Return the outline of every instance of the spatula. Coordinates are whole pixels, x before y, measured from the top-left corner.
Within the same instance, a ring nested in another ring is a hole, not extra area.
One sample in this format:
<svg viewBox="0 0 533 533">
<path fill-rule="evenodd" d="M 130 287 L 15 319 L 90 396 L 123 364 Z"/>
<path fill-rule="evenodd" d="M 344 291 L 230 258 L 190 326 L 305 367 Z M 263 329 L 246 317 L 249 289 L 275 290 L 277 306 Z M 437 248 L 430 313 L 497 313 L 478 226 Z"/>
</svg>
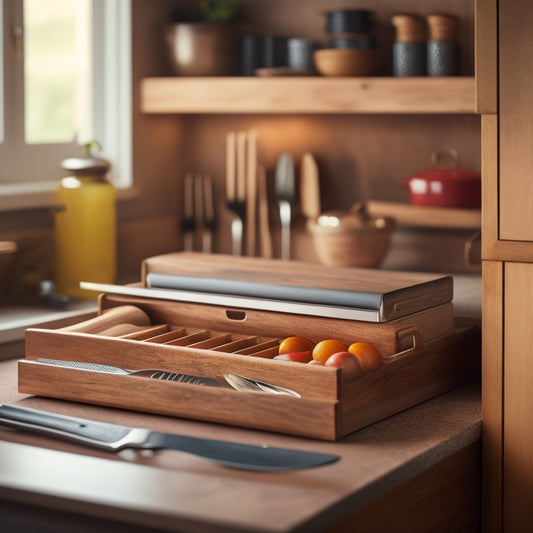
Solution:
<svg viewBox="0 0 533 533">
<path fill-rule="evenodd" d="M 336 462 L 340 457 L 335 455 L 266 446 L 260 446 L 153 431 L 148 429 L 134 428 L 52 413 L 44 411 L 0 403 L 0 424 L 7 426 L 48 436 L 114 452 L 127 448 L 148 449 L 173 449 L 201 457 L 228 467 L 258 471 L 286 471 L 310 468 Z"/>
<path fill-rule="evenodd" d="M 275 193 L 279 208 L 281 224 L 281 258 L 285 260 L 290 259 L 290 255 L 291 243 L 290 239 L 291 225 L 291 204 L 293 203 L 295 194 L 295 185 L 294 162 L 292 156 L 287 153 L 281 153 L 277 162 L 275 180 Z"/>
<path fill-rule="evenodd" d="M 320 183 L 318 167 L 315 159 L 311 153 L 305 153 L 302 157 L 301 163 L 300 180 L 300 203 L 302 212 L 305 217 L 309 219 L 315 220 L 321 215 Z"/>
</svg>

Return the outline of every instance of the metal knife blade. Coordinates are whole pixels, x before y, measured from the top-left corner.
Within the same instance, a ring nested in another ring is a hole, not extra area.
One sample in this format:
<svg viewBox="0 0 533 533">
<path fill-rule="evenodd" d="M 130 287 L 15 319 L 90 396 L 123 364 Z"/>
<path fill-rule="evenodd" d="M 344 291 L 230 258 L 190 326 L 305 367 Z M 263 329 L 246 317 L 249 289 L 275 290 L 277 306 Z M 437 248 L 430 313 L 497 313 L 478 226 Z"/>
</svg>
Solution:
<svg viewBox="0 0 533 533">
<path fill-rule="evenodd" d="M 215 229 L 214 192 L 212 179 L 210 175 L 205 175 L 203 182 L 203 208 L 204 218 L 203 225 L 204 227 L 203 240 L 202 244 L 204 253 L 212 253 L 213 249 L 213 234 Z"/>
<path fill-rule="evenodd" d="M 194 185 L 192 173 L 187 173 L 184 179 L 183 204 L 182 232 L 183 236 L 183 249 L 186 251 L 194 251 L 194 245 L 195 220 L 194 215 Z"/>
<path fill-rule="evenodd" d="M 291 233 L 291 205 L 294 201 L 295 189 L 294 162 L 291 155 L 287 153 L 282 153 L 279 157 L 276 165 L 275 186 L 275 193 L 279 207 L 281 226 L 281 258 L 285 260 L 290 259 L 291 241 L 290 243 Z"/>
<path fill-rule="evenodd" d="M 133 371 L 113 366 L 79 361 L 72 361 L 43 358 L 38 358 L 36 363 L 86 370 L 96 372 L 145 377 L 162 380 L 183 382 L 197 385 L 214 386 L 221 386 L 221 383 L 214 379 L 203 377 L 179 373 L 173 373 L 161 370 L 153 369 L 146 369 Z"/>
<path fill-rule="evenodd" d="M 41 434 L 55 438 L 72 441 L 88 446 L 115 452 L 126 448 L 149 449 L 171 449 L 195 455 L 228 467 L 257 471 L 289 471 L 317 467 L 335 462 L 341 458 L 336 455 L 265 446 L 260 446 L 160 432 L 142 428 L 134 428 L 52 413 L 44 411 L 0 403 L 0 424 L 22 430 Z"/>
</svg>

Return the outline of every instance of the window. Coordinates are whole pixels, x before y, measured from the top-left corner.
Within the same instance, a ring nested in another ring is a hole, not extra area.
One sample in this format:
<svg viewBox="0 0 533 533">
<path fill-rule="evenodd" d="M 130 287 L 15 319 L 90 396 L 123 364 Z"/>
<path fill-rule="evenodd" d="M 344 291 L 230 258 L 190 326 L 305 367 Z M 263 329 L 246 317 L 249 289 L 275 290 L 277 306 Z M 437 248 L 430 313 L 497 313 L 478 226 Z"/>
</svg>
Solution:
<svg viewBox="0 0 533 533">
<path fill-rule="evenodd" d="M 103 146 L 102 155 L 113 163 L 113 183 L 120 188 L 131 186 L 131 77 L 130 0 L 0 0 L 0 36 L 4 51 L 0 72 L 0 133 L 0 210 L 38 205 L 47 195 L 37 194 L 55 190 L 61 173 L 60 162 L 65 158 L 81 154 L 80 144 L 94 138 Z M 28 196 L 33 197 L 28 206 Z"/>
</svg>

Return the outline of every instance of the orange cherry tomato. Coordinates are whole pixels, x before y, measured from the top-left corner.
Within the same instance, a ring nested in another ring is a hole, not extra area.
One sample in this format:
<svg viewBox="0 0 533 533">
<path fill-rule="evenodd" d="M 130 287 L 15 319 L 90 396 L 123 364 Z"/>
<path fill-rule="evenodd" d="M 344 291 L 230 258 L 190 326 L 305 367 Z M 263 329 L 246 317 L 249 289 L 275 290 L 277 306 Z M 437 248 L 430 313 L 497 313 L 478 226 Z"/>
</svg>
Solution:
<svg viewBox="0 0 533 533">
<path fill-rule="evenodd" d="M 344 343 L 340 341 L 332 339 L 327 339 L 319 342 L 314 348 L 312 352 L 313 359 L 319 361 L 323 363 L 332 355 L 337 352 L 348 351 L 348 346 Z"/>
<path fill-rule="evenodd" d="M 283 354 L 305 352 L 307 351 L 312 352 L 314 347 L 314 343 L 310 340 L 304 337 L 296 336 L 293 336 L 286 338 L 280 343 L 278 351 L 279 355 Z"/>
<path fill-rule="evenodd" d="M 363 342 L 357 342 L 349 345 L 348 351 L 356 356 L 359 360 L 363 372 L 378 368 L 383 364 L 381 355 L 377 347 L 371 343 Z"/>
<path fill-rule="evenodd" d="M 278 355 L 273 358 L 279 360 L 283 360 L 296 362 L 307 363 L 312 360 L 312 356 L 311 351 L 307 350 L 302 352 L 290 352 Z"/>
</svg>

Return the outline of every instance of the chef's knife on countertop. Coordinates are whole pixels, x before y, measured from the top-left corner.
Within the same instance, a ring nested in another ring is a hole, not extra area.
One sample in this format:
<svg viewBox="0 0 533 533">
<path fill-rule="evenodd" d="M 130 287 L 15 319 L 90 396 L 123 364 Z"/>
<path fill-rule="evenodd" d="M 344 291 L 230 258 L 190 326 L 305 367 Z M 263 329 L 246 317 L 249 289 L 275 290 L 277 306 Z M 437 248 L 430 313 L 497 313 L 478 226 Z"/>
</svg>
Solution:
<svg viewBox="0 0 533 533">
<path fill-rule="evenodd" d="M 114 452 L 127 448 L 148 449 L 171 449 L 202 457 L 225 466 L 239 469 L 271 472 L 296 470 L 322 466 L 336 461 L 341 458 L 336 455 L 265 446 L 260 446 L 160 432 L 141 428 L 134 428 L 52 413 L 44 411 L 0 403 L 0 424 L 10 427 L 64 440 L 72 441 L 89 446 Z"/>
</svg>

